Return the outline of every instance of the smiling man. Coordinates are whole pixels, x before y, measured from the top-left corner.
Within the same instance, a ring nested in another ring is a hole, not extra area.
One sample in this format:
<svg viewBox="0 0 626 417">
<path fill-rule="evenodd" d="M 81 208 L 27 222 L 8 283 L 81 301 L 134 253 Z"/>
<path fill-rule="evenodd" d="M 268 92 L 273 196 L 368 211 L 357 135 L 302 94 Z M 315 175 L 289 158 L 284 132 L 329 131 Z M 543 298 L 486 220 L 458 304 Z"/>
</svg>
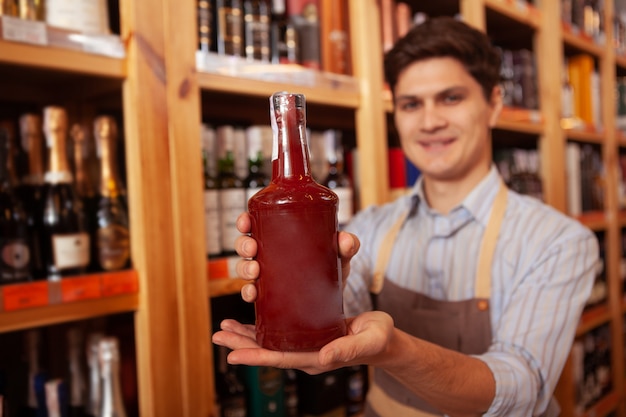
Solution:
<svg viewBox="0 0 626 417">
<path fill-rule="evenodd" d="M 227 319 L 213 341 L 233 348 L 229 362 L 302 369 L 312 374 L 354 364 L 368 364 L 374 367 L 365 415 L 382 417 L 447 415 L 464 416 L 557 416 L 559 408 L 552 396 L 569 351 L 579 319 L 593 283 L 598 253 L 597 241 L 590 230 L 534 198 L 508 191 L 492 161 L 491 132 L 502 106 L 499 82 L 500 58 L 485 34 L 451 18 L 433 18 L 412 29 L 385 57 L 385 76 L 393 92 L 395 122 L 404 153 L 423 173 L 409 194 L 391 203 L 362 211 L 339 237 L 345 278 L 344 303 L 350 333 L 324 346 L 318 353 L 274 352 L 260 349 L 254 340 L 254 329 Z M 253 259 L 257 243 L 246 235 L 236 241 L 239 255 Z M 237 267 L 241 277 L 253 280 L 258 276 L 258 264 L 253 260 L 242 260 Z M 242 290 L 243 298 L 252 302 L 257 294 L 251 284 Z M 249 218 L 244 213 L 238 221 L 241 233 L 249 231 Z"/>
</svg>

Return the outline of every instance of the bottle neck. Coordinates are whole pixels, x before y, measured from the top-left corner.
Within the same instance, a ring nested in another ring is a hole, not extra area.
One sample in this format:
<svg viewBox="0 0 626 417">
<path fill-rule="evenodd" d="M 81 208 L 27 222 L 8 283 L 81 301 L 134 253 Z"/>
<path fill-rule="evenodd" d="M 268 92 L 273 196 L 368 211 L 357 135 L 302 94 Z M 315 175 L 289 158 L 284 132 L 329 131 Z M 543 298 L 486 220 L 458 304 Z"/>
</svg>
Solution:
<svg viewBox="0 0 626 417">
<path fill-rule="evenodd" d="M 100 191 L 101 195 L 112 198 L 118 197 L 121 193 L 121 187 L 117 171 L 116 155 L 115 142 L 113 138 L 109 137 L 110 138 L 101 138 L 101 146 L 100 150 L 101 154 L 101 168 Z"/>
<path fill-rule="evenodd" d="M 69 166 L 67 156 L 67 150 L 66 145 L 65 132 L 59 129 L 47 133 L 47 138 L 50 148 L 49 161 L 49 165 L 43 181 L 50 183 L 71 183 L 73 179 Z"/>
<path fill-rule="evenodd" d="M 24 178 L 24 182 L 30 184 L 39 184 L 43 183 L 44 172 L 43 149 L 43 135 L 41 134 L 31 133 L 23 141 L 28 144 L 27 149 L 29 169 L 28 177 Z"/>
<path fill-rule="evenodd" d="M 311 180 L 311 172 L 309 152 L 306 140 L 306 121 L 304 103 L 297 103 L 295 95 L 282 96 L 281 104 L 273 103 L 272 124 L 274 131 L 274 148 L 272 164 L 272 181 L 284 179 L 297 180 Z"/>
<path fill-rule="evenodd" d="M 119 367 L 119 354 L 117 350 L 117 345 L 109 345 L 110 342 L 104 340 L 100 342 L 100 363 L 102 383 L 102 401 L 100 417 L 126 417 L 126 415 L 121 394 Z"/>
<path fill-rule="evenodd" d="M 94 191 L 87 172 L 87 154 L 86 143 L 75 141 L 74 146 L 75 184 L 76 190 L 79 196 L 84 197 L 89 197 L 94 195 Z"/>
</svg>

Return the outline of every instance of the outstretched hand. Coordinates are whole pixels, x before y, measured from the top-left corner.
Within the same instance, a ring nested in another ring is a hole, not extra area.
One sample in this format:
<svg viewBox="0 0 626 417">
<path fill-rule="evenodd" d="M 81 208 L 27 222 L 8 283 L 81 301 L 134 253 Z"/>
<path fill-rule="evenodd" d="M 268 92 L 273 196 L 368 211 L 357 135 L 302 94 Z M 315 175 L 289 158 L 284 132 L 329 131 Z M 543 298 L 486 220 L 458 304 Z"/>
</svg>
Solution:
<svg viewBox="0 0 626 417">
<path fill-rule="evenodd" d="M 254 282 L 259 276 L 259 263 L 253 259 L 256 255 L 258 247 L 256 241 L 248 235 L 251 229 L 251 223 L 249 214 L 245 211 L 237 218 L 237 228 L 243 234 L 236 239 L 235 245 L 237 253 L 244 259 L 239 260 L 236 266 L 237 277 Z M 350 260 L 358 251 L 360 246 L 360 242 L 356 236 L 350 233 L 341 231 L 338 236 L 338 240 L 339 254 L 341 259 L 342 273 L 342 281 L 345 285 L 350 269 Z M 245 302 L 255 302 L 257 295 L 256 287 L 252 284 L 245 284 L 241 290 L 241 295 Z"/>
<path fill-rule="evenodd" d="M 213 334 L 213 343 L 233 349 L 228 356 L 228 363 L 233 364 L 242 364 L 254 366 L 268 366 L 287 369 L 299 369 L 309 374 L 317 374 L 352 365 L 363 364 L 377 364 L 389 347 L 393 333 L 394 326 L 393 319 L 387 313 L 376 311 L 364 313 L 358 316 L 347 320 L 348 332 L 346 336 L 333 340 L 318 351 L 310 352 L 284 352 L 265 349 L 260 347 L 256 341 L 254 325 L 245 325 L 230 319 L 224 320 L 221 324 L 221 330 Z"/>
</svg>

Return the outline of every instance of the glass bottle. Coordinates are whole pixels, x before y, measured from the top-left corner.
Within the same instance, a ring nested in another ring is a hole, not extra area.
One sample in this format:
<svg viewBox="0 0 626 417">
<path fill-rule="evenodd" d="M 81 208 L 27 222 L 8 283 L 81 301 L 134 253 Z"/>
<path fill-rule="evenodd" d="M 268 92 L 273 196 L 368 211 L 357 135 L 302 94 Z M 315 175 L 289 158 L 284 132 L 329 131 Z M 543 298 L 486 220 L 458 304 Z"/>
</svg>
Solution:
<svg viewBox="0 0 626 417">
<path fill-rule="evenodd" d="M 22 150 L 27 154 L 28 172 L 22 179 L 17 191 L 25 209 L 32 241 L 32 251 L 31 255 L 34 278 L 44 278 L 45 272 L 41 250 L 41 241 L 40 232 L 43 227 L 43 210 L 44 146 L 44 141 L 41 118 L 38 114 L 28 113 L 22 115 L 19 120 L 21 142 Z"/>
<path fill-rule="evenodd" d="M 268 63 L 270 59 L 270 6 L 267 0 L 244 0 L 243 7 L 244 11 L 245 55 L 248 60 L 255 60 Z"/>
<path fill-rule="evenodd" d="M 248 174 L 244 181 L 244 185 L 246 189 L 246 200 L 248 200 L 255 194 L 269 184 L 269 177 L 265 174 L 264 167 L 263 136 L 263 129 L 259 126 L 253 126 L 247 129 L 246 133 L 248 161 Z"/>
<path fill-rule="evenodd" d="M 241 0 L 216 0 L 217 26 L 217 54 L 224 55 L 243 56 L 244 50 L 244 31 L 243 10 Z"/>
<path fill-rule="evenodd" d="M 288 17 L 286 5 L 286 0 L 272 0 L 271 7 L 271 29 L 270 33 L 271 57 L 271 62 L 275 64 L 294 64 L 298 63 L 299 46 L 296 27 L 290 21 Z"/>
<path fill-rule="evenodd" d="M 51 106 L 44 108 L 44 131 L 49 149 L 49 165 L 44 177 L 44 214 L 42 236 L 42 253 L 47 274 L 49 280 L 59 280 L 62 275 L 73 275 L 83 273 L 89 263 L 90 247 L 89 235 L 86 231 L 84 216 L 73 185 L 73 177 L 69 167 L 66 150 L 66 143 L 68 124 L 66 111 L 62 107 Z"/>
<path fill-rule="evenodd" d="M 99 417 L 126 417 L 126 412 L 123 401 L 120 376 L 120 360 L 118 342 L 117 338 L 113 337 L 104 337 L 99 343 L 98 347 L 102 389 L 102 400 Z"/>
<path fill-rule="evenodd" d="M 71 327 L 67 333 L 68 353 L 69 375 L 68 382 L 69 380 L 68 417 L 86 417 L 85 402 L 86 384 L 83 363 L 83 343 L 84 339 L 82 330 L 78 327 Z"/>
<path fill-rule="evenodd" d="M 101 376 L 99 362 L 99 346 L 100 342 L 104 337 L 103 333 L 96 332 L 88 334 L 86 348 L 86 353 L 87 365 L 89 374 L 88 395 L 86 411 L 88 416 L 93 417 L 99 416 L 102 401 Z"/>
<path fill-rule="evenodd" d="M 205 233 L 207 249 L 207 255 L 210 257 L 215 257 L 220 255 L 222 251 L 220 221 L 219 194 L 219 185 L 217 177 L 216 157 L 215 153 L 216 145 L 216 138 L 214 128 L 208 125 L 202 125 L 201 141 L 202 145 L 203 166 L 204 176 L 204 197 L 205 219 Z"/>
<path fill-rule="evenodd" d="M 94 134 L 100 159 L 100 165 L 101 171 L 100 176 L 99 199 L 96 217 L 97 221 L 96 230 L 97 265 L 100 270 L 110 271 L 128 268 L 130 260 L 130 243 L 128 214 L 124 197 L 124 192 L 118 172 L 116 159 L 117 153 L 117 125 L 114 119 L 108 116 L 99 116 L 94 122 Z"/>
<path fill-rule="evenodd" d="M 328 165 L 328 174 L 322 183 L 324 185 L 335 192 L 339 198 L 338 217 L 339 228 L 342 229 L 351 220 L 353 213 L 353 189 L 351 180 L 346 174 L 344 170 L 343 153 L 343 147 L 341 141 L 341 132 L 333 129 L 324 131 L 323 135 L 326 152 L 326 158 Z"/>
<path fill-rule="evenodd" d="M 257 283 L 258 297 L 256 303 L 256 341 L 265 348 L 284 351 L 301 351 L 318 349 L 332 340 L 345 334 L 346 330 L 342 302 L 342 280 L 338 253 L 337 230 L 337 216 L 338 196 L 329 189 L 315 182 L 311 174 L 308 145 L 306 138 L 306 108 L 304 95 L 281 92 L 273 94 L 270 101 L 270 113 L 274 136 L 272 162 L 272 179 L 269 185 L 252 197 L 248 203 L 251 220 L 251 236 L 258 241 L 257 261 L 261 267 Z"/>
<path fill-rule="evenodd" d="M 27 216 L 22 204 L 15 191 L 9 170 L 10 161 L 12 157 L 11 147 L 5 129 L 0 128 L 0 285 L 29 281 L 32 279 L 31 238 Z"/>
<path fill-rule="evenodd" d="M 239 236 L 239 232 L 236 227 L 236 221 L 239 215 L 245 211 L 246 203 L 246 195 L 243 181 L 235 173 L 235 158 L 234 154 L 235 146 L 235 127 L 228 125 L 224 125 L 217 129 L 219 167 L 218 172 L 220 216 L 221 240 L 223 255 L 228 255 L 235 254 L 235 240 Z"/>
<path fill-rule="evenodd" d="M 237 366 L 228 364 L 227 360 L 228 348 L 221 346 L 216 346 L 217 351 L 216 384 L 217 394 L 221 417 L 244 417 L 248 416 L 246 394 L 246 388 L 240 377 Z"/>
<path fill-rule="evenodd" d="M 70 134 L 73 144 L 74 182 L 74 187 L 80 206 L 79 210 L 84 214 L 85 227 L 90 239 L 90 261 L 89 270 L 95 271 L 99 269 L 97 261 L 96 228 L 97 221 L 96 216 L 98 205 L 98 197 L 88 169 L 94 163 L 90 159 L 91 151 L 90 153 L 89 134 L 87 128 L 79 124 L 74 124 L 70 130 Z"/>
</svg>

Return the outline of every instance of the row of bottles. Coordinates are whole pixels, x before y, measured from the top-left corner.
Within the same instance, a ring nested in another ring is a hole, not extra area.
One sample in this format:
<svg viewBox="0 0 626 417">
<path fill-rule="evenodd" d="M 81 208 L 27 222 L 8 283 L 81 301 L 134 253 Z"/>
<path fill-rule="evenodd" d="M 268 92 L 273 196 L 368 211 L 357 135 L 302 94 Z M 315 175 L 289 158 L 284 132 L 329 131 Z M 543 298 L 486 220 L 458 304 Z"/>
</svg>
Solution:
<svg viewBox="0 0 626 417">
<path fill-rule="evenodd" d="M 233 366 L 226 362 L 227 348 L 217 347 L 215 373 L 219 415 L 223 417 L 285 417 L 314 416 L 357 416 L 362 414 L 367 386 L 367 366 L 352 366 L 317 375 L 310 375 L 295 370 L 256 366 Z"/>
<path fill-rule="evenodd" d="M 9 16 L 31 21 L 39 21 L 44 22 L 51 26 L 83 32 L 106 34 L 110 33 L 108 0 L 2 0 L 0 4 L 0 16 Z"/>
<path fill-rule="evenodd" d="M 134 356 L 128 352 L 134 345 L 125 346 L 128 326 L 118 324 L 122 329 L 109 334 L 101 324 L 102 319 L 91 322 L 80 322 L 64 325 L 32 329 L 21 332 L 2 335 L 4 360 L 0 361 L 0 417 L 124 417 L 135 414 L 136 400 L 128 398 L 135 395 L 136 377 L 133 368 Z"/>
<path fill-rule="evenodd" d="M 199 49 L 206 52 L 212 51 L 222 55 L 240 56 L 250 60 L 268 63 L 295 64 L 342 74 L 348 74 L 350 70 L 348 51 L 347 2 L 342 0 L 198 0 L 198 19 Z"/>
<path fill-rule="evenodd" d="M 235 224 L 237 218 L 242 212 L 247 211 L 247 201 L 258 191 L 269 184 L 271 176 L 272 142 L 272 129 L 268 126 L 255 125 L 245 128 L 232 125 L 223 125 L 215 127 L 203 124 L 201 138 L 203 157 L 205 191 L 204 195 L 206 232 L 208 256 L 212 257 L 233 254 L 235 240 L 239 234 Z M 315 180 L 334 191 L 339 197 L 338 221 L 341 228 L 351 219 L 354 211 L 353 190 L 352 183 L 344 168 L 344 155 L 341 132 L 334 129 L 323 131 L 309 132 L 313 176 Z"/>
<path fill-rule="evenodd" d="M 66 109 L 50 105 L 43 110 L 43 118 L 37 113 L 23 114 L 20 119 L 19 128 L 22 147 L 27 156 L 27 170 L 20 178 L 17 161 L 17 141 L 10 123 L 4 123 L 0 129 L 0 206 L 2 210 L 0 220 L 0 285 L 40 279 L 58 280 L 62 277 L 96 271 L 111 271 L 130 267 L 129 225 L 125 192 L 117 169 L 117 124 L 111 116 L 98 116 L 93 123 L 93 133 L 99 154 L 100 184 L 97 189 L 92 185 L 88 171 L 87 147 L 90 134 L 86 128 L 78 124 L 73 125 L 71 131 L 73 150 L 68 148 L 70 131 Z M 73 170 L 68 159 L 71 153 L 74 164 Z M 48 150 L 44 150 L 44 136 Z"/>
</svg>

